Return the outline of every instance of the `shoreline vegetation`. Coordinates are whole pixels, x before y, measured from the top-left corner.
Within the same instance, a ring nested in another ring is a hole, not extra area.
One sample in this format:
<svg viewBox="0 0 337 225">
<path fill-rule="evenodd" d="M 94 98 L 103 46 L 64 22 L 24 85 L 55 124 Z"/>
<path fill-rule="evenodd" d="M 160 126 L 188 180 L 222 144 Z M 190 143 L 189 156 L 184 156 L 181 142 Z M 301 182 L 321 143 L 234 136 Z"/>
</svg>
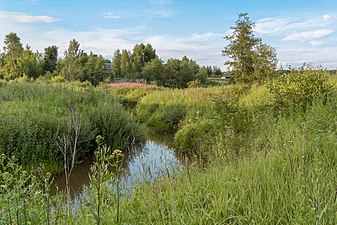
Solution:
<svg viewBox="0 0 337 225">
<path fill-rule="evenodd" d="M 243 85 L 235 84 L 216 87 L 179 89 L 124 87 L 80 90 L 82 105 L 88 90 L 91 97 L 89 102 L 95 106 L 94 95 L 98 99 L 96 103 L 103 101 L 118 105 L 117 100 L 127 107 L 133 119 L 152 127 L 158 132 L 175 132 L 174 142 L 177 154 L 182 154 L 194 160 L 187 164 L 184 171 L 161 178 L 154 183 L 143 183 L 130 191 L 129 197 L 123 195 L 128 188 L 119 186 L 118 192 L 110 190 L 111 182 L 118 186 L 118 175 L 106 171 L 104 165 L 119 166 L 112 158 L 113 149 L 99 143 L 98 148 L 110 153 L 96 158 L 102 162 L 95 164 L 96 175 L 90 179 L 104 178 L 87 190 L 86 197 L 80 200 L 76 213 L 72 212 L 61 207 L 45 212 L 62 201 L 62 192 L 53 198 L 42 188 L 48 188 L 49 179 L 39 177 L 33 172 L 24 172 L 23 168 L 7 157 L 2 156 L 2 170 L 1 181 L 5 183 L 1 190 L 1 206 L 2 223 L 23 223 L 27 221 L 41 222 L 78 224 L 109 223 L 138 223 L 205 224 L 310 224 L 314 223 L 329 224 L 337 222 L 336 179 L 337 149 L 336 132 L 337 105 L 336 78 L 329 75 L 327 71 L 308 68 L 293 71 L 289 74 L 264 85 Z M 47 92 L 52 92 L 55 87 L 36 84 L 11 84 L 1 81 L 1 89 L 8 93 L 12 90 L 20 100 L 20 107 L 27 101 L 33 101 L 39 91 L 49 100 Z M 8 94 L 2 104 L 6 104 L 14 98 L 14 94 Z M 34 86 L 34 96 L 26 95 Z M 56 105 L 47 100 L 42 104 Z M 43 106 L 33 105 L 43 112 Z M 0 109 L 14 109 L 8 106 Z M 115 152 L 120 158 L 123 154 Z M 58 94 L 58 99 L 62 98 L 62 94 Z M 67 112 L 64 107 L 63 115 Z"/>
</svg>

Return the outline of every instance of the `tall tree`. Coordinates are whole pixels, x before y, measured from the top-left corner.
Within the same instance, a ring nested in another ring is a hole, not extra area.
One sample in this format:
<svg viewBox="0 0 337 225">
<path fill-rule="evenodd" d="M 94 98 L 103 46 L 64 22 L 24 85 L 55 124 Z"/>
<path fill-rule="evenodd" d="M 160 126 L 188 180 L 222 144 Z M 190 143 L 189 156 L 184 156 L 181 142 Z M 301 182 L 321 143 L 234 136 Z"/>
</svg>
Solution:
<svg viewBox="0 0 337 225">
<path fill-rule="evenodd" d="M 225 62 L 225 65 L 227 65 L 233 70 L 234 74 L 234 80 L 238 82 L 249 83 L 258 80 L 263 80 L 264 78 L 260 71 L 272 71 L 275 66 L 275 61 L 276 57 L 275 50 L 271 47 L 262 43 L 262 40 L 254 35 L 253 29 L 255 25 L 249 18 L 247 13 L 240 13 L 238 19 L 236 22 L 234 27 L 231 27 L 232 31 L 232 34 L 227 35 L 224 37 L 229 43 L 223 51 L 223 55 L 229 57 L 231 60 Z"/>
<path fill-rule="evenodd" d="M 98 83 L 102 81 L 106 78 L 108 74 L 106 69 L 105 68 L 105 62 L 104 58 L 100 55 L 93 54 L 91 51 L 85 62 L 84 66 L 84 70 L 83 72 L 84 76 L 81 77 L 81 81 L 90 81 L 93 85 L 97 85 Z"/>
<path fill-rule="evenodd" d="M 121 66 L 121 75 L 123 78 L 127 78 L 131 77 L 131 57 L 131 53 L 125 49 L 123 49 L 121 55 L 121 63 L 120 68 Z"/>
<path fill-rule="evenodd" d="M 276 50 L 270 46 L 266 44 L 264 44 L 260 41 L 256 46 L 256 50 L 253 58 L 254 66 L 254 72 L 253 76 L 256 81 L 260 83 L 267 81 L 268 81 L 273 78 L 276 74 L 277 65 L 278 61 L 276 54 Z"/>
<path fill-rule="evenodd" d="M 156 51 L 152 46 L 152 45 L 148 43 L 145 47 L 144 52 L 144 60 L 145 64 L 150 62 L 154 59 L 157 58 Z"/>
<path fill-rule="evenodd" d="M 53 45 L 44 49 L 43 64 L 43 68 L 44 72 L 48 72 L 53 73 L 56 68 L 58 59 L 58 47 L 54 45 Z"/>
<path fill-rule="evenodd" d="M 82 55 L 83 55 L 83 51 L 80 48 L 80 44 L 77 40 L 73 39 L 72 39 L 69 44 L 68 49 L 64 52 L 65 57 L 63 61 L 64 67 L 63 69 L 65 78 L 71 81 L 74 80 L 78 79 L 80 75 L 82 69 L 80 60 Z"/>
<path fill-rule="evenodd" d="M 133 49 L 132 58 L 132 67 L 133 73 L 137 74 L 141 72 L 143 67 L 144 67 L 145 63 L 145 46 L 142 42 L 141 44 L 136 44 Z"/>
<path fill-rule="evenodd" d="M 240 13 L 237 21 L 236 22 L 234 27 L 231 27 L 234 33 L 227 35 L 224 38 L 230 43 L 224 48 L 223 55 L 227 56 L 233 60 L 225 62 L 225 65 L 229 65 L 229 66 L 234 72 L 234 79 L 239 82 L 248 83 L 251 81 L 251 77 L 254 72 L 253 63 L 253 49 L 256 44 L 258 40 L 253 33 L 254 23 L 250 21 L 247 13 Z"/>
<path fill-rule="evenodd" d="M 20 56 L 24 49 L 22 45 L 21 40 L 17 35 L 18 34 L 14 33 L 11 32 L 5 36 L 4 45 L 3 49 L 4 49 L 5 54 L 14 58 Z"/>
<path fill-rule="evenodd" d="M 9 80 L 25 76 L 32 78 L 37 78 L 41 73 L 41 62 L 42 62 L 40 54 L 36 52 L 36 53 L 32 52 L 28 44 L 24 50 L 20 39 L 16 33 L 11 33 L 5 36 L 4 45 L 4 53 L 2 59 L 1 66 L 0 70 L 1 76 L 7 80 Z"/>
<path fill-rule="evenodd" d="M 179 86 L 184 88 L 187 87 L 187 83 L 195 79 L 196 74 L 199 69 L 199 67 L 197 63 L 193 60 L 188 58 L 187 56 L 183 56 L 182 60 L 181 61 L 180 72 L 181 86 Z"/>
<path fill-rule="evenodd" d="M 112 64 L 112 72 L 114 76 L 114 77 L 119 78 L 121 77 L 121 54 L 119 49 L 117 49 L 114 53 Z"/>
</svg>

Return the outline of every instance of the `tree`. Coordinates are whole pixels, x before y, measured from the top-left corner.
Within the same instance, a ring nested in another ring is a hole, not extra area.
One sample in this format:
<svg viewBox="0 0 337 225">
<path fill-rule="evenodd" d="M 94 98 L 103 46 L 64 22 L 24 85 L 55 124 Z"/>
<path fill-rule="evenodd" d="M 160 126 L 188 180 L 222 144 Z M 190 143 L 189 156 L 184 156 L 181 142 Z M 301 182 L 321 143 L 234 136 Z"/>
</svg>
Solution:
<svg viewBox="0 0 337 225">
<path fill-rule="evenodd" d="M 199 67 L 197 63 L 193 60 L 188 58 L 187 56 L 183 56 L 182 60 L 181 61 L 180 72 L 180 76 L 181 82 L 180 87 L 184 88 L 187 87 L 187 83 L 195 79 L 196 78 L 196 74 L 199 69 Z"/>
<path fill-rule="evenodd" d="M 130 76 L 131 72 L 131 58 L 130 60 L 131 53 L 125 49 L 123 49 L 121 55 L 121 65 L 120 63 L 121 71 L 121 75 L 123 78 L 132 77 Z"/>
<path fill-rule="evenodd" d="M 16 33 L 11 33 L 5 36 L 4 45 L 4 53 L 2 56 L 0 72 L 2 77 L 7 80 L 18 78 L 24 76 L 31 78 L 37 78 L 41 73 L 42 58 L 38 52 L 34 53 L 27 44 L 25 50 L 23 47 L 20 39 Z"/>
<path fill-rule="evenodd" d="M 196 75 L 196 79 L 200 81 L 201 84 L 205 83 L 207 79 L 208 73 L 209 71 L 207 67 L 203 66 L 204 67 L 201 67 Z"/>
<path fill-rule="evenodd" d="M 259 43 L 257 44 L 253 59 L 254 65 L 254 72 L 253 76 L 256 81 L 261 83 L 262 82 L 267 81 L 271 79 L 275 76 L 278 61 L 276 56 L 276 52 L 275 49 L 270 46 L 259 41 Z"/>
<path fill-rule="evenodd" d="M 24 50 L 22 45 L 21 40 L 17 35 L 16 33 L 9 33 L 9 34 L 5 36 L 4 44 L 5 44 L 3 48 L 6 55 L 10 56 L 14 58 L 20 56 L 23 51 Z"/>
<path fill-rule="evenodd" d="M 151 83 L 149 82 L 160 80 L 163 74 L 164 68 L 163 62 L 160 59 L 156 58 L 151 61 L 151 62 L 146 64 L 142 71 L 142 78 L 146 80 L 147 83 Z"/>
<path fill-rule="evenodd" d="M 274 70 L 275 66 L 275 61 L 276 57 L 275 50 L 271 47 L 262 43 L 262 40 L 254 35 L 253 29 L 255 25 L 249 18 L 247 13 L 240 13 L 237 21 L 236 22 L 234 27 L 231 27 L 233 33 L 225 36 L 224 39 L 230 42 L 223 51 L 223 55 L 228 57 L 232 59 L 224 63 L 227 65 L 233 70 L 234 74 L 234 78 L 235 82 L 250 83 L 257 80 L 264 79 L 263 74 L 262 76 L 261 71 L 270 71 Z"/>
<path fill-rule="evenodd" d="M 121 54 L 119 49 L 117 49 L 114 53 L 112 64 L 112 72 L 115 77 L 120 78 L 121 76 Z"/>
<path fill-rule="evenodd" d="M 27 45 L 25 49 L 19 57 L 18 60 L 16 67 L 18 76 L 20 77 L 25 76 L 36 79 L 37 78 L 42 74 L 42 70 L 43 62 L 41 55 L 37 52 L 36 53 L 32 52 L 32 51 L 28 45 Z"/>
<path fill-rule="evenodd" d="M 132 72 L 135 74 L 140 73 L 145 64 L 145 46 L 142 42 L 141 44 L 136 44 L 134 47 L 132 55 Z"/>
<path fill-rule="evenodd" d="M 65 57 L 63 61 L 63 73 L 66 79 L 67 79 L 71 81 L 78 79 L 82 71 L 81 72 L 82 69 L 80 61 L 82 55 L 83 55 L 83 51 L 78 47 L 80 47 L 80 43 L 74 39 L 72 39 L 69 44 L 69 45 L 68 49 L 64 52 Z M 83 61 L 83 56 L 82 58 Z"/>
<path fill-rule="evenodd" d="M 215 66 L 213 66 L 213 68 L 212 73 L 217 76 L 220 76 L 222 73 L 221 69 L 219 67 Z"/>
<path fill-rule="evenodd" d="M 54 45 L 52 46 L 50 46 L 44 49 L 43 66 L 44 73 L 48 72 L 53 73 L 55 70 L 57 65 L 58 57 L 58 47 Z"/>
<path fill-rule="evenodd" d="M 199 67 L 195 61 L 189 59 L 185 56 L 181 59 L 183 60 L 175 59 L 169 59 L 165 65 L 164 68 L 163 75 L 157 80 L 157 84 L 160 86 L 170 87 L 175 88 L 186 88 L 188 85 L 188 83 L 196 78 L 196 73 L 199 69 Z"/>
<path fill-rule="evenodd" d="M 157 58 L 156 51 L 152 46 L 152 45 L 148 43 L 145 47 L 144 52 L 144 60 L 145 64 L 148 63 Z"/>
<path fill-rule="evenodd" d="M 146 46 L 142 43 L 140 44 L 136 44 L 134 47 L 133 52 L 131 57 L 132 61 L 132 71 L 136 77 L 140 75 L 141 75 L 142 70 L 146 64 L 150 62 L 157 57 L 155 51 L 151 45 L 151 44 L 148 43 Z"/>
<path fill-rule="evenodd" d="M 91 51 L 90 53 L 86 60 L 84 64 L 84 69 L 83 73 L 84 75 L 81 79 L 81 81 L 90 81 L 93 85 L 97 85 L 98 83 L 102 81 L 106 78 L 108 74 L 105 68 L 105 62 L 104 58 L 100 55 L 93 54 Z"/>
</svg>

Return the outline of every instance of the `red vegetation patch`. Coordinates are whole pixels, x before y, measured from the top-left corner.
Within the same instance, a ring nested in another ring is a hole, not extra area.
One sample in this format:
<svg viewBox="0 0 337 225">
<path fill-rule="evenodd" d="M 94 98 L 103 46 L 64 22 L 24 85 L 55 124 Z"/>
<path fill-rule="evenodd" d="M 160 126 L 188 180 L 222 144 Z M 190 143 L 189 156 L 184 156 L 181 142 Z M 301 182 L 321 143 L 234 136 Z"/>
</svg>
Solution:
<svg viewBox="0 0 337 225">
<path fill-rule="evenodd" d="M 108 84 L 108 87 L 112 88 L 117 87 L 139 87 L 144 88 L 155 87 L 152 85 L 147 84 L 143 83 L 129 82 L 120 82 L 118 83 L 114 83 Z"/>
</svg>

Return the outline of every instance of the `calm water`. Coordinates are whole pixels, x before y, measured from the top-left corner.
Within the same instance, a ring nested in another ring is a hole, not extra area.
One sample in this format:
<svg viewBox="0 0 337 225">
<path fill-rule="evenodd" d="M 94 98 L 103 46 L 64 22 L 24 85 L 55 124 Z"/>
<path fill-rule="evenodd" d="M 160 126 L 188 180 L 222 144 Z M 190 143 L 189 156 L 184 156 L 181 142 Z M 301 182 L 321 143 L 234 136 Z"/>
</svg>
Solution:
<svg viewBox="0 0 337 225">
<path fill-rule="evenodd" d="M 175 154 L 173 148 L 169 147 L 173 143 L 172 136 L 164 135 L 154 135 L 148 134 L 148 139 L 144 147 L 135 152 L 134 154 L 127 157 L 123 166 L 125 170 L 123 174 L 121 182 L 124 187 L 134 187 L 137 182 L 152 181 L 162 176 L 170 176 L 175 171 L 182 166 Z M 70 184 L 73 196 L 74 197 L 81 195 L 85 186 L 89 186 L 90 182 L 89 175 L 90 171 L 90 167 L 94 160 L 94 156 L 90 156 L 79 165 L 75 167 L 71 176 Z M 65 186 L 65 179 L 63 174 L 55 178 L 52 192 L 55 193 L 56 187 L 60 190 L 63 190 Z"/>
</svg>

